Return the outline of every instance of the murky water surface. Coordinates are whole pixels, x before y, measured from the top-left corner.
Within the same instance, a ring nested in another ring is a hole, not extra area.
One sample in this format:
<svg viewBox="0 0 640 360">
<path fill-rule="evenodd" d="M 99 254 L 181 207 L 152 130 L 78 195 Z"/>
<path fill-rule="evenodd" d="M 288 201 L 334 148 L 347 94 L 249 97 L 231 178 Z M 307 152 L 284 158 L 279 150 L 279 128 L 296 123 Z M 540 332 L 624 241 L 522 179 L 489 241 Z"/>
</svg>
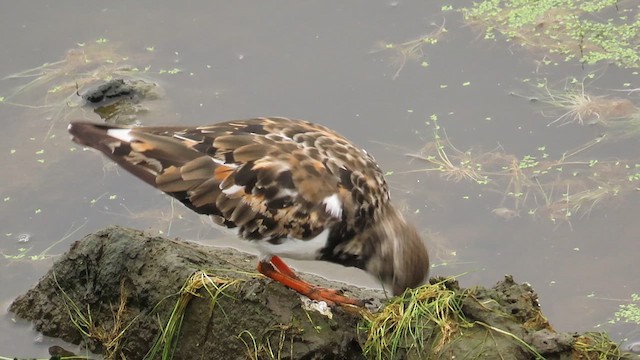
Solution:
<svg viewBox="0 0 640 360">
<path fill-rule="evenodd" d="M 0 184 L 0 301 L 4 312 L 0 320 L 0 356 L 45 357 L 52 341 L 42 338 L 4 311 L 12 299 L 34 285 L 72 241 L 112 223 L 212 244 L 252 249 L 129 175 L 97 154 L 72 144 L 65 130 L 70 119 L 102 120 L 90 109 L 81 107 L 77 94 L 101 79 L 132 75 L 158 84 L 160 99 L 143 101 L 130 117 L 146 125 L 198 124 L 268 115 L 302 118 L 332 127 L 373 153 L 388 176 L 394 199 L 425 235 L 432 253 L 433 276 L 459 275 L 463 286 L 492 285 L 509 273 L 519 282 L 530 282 L 540 295 L 544 312 L 558 330 L 587 331 L 607 322 L 622 302 L 640 289 L 637 243 L 640 231 L 637 183 L 629 183 L 639 155 L 636 137 L 620 140 L 598 127 L 567 122 L 575 115 L 538 100 L 549 97 L 549 91 L 566 89 L 569 78 L 587 79 L 588 92 L 636 100 L 627 93 L 613 90 L 638 87 L 637 74 L 611 66 L 584 67 L 577 63 L 544 64 L 542 55 L 532 54 L 511 42 L 482 40 L 480 31 L 465 25 L 459 13 L 441 10 L 441 2 L 340 1 L 170 2 L 49 3 L 6 3 L 0 13 L 0 79 L 0 123 L 0 166 L 3 175 Z M 368 286 L 378 285 L 363 272 L 309 261 L 295 266 L 327 277 Z M 443 149 L 457 172 L 417 171 L 438 167 L 425 159 L 444 161 L 436 149 Z M 629 327 L 604 325 L 619 341 L 632 333 Z M 415 41 L 428 34 L 438 38 L 437 44 Z M 464 166 L 465 158 L 478 173 Z"/>
</svg>

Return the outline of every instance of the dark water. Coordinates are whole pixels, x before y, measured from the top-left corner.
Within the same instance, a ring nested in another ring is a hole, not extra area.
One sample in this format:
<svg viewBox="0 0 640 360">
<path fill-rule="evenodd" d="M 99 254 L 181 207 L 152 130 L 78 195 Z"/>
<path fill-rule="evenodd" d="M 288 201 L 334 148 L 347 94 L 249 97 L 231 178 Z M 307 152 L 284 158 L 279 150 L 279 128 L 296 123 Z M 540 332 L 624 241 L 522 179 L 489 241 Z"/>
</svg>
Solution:
<svg viewBox="0 0 640 360">
<path fill-rule="evenodd" d="M 250 249 L 154 190 L 110 164 L 96 153 L 84 151 L 70 142 L 65 130 L 70 119 L 101 120 L 92 111 L 78 107 L 74 89 L 90 83 L 86 79 L 106 77 L 100 70 L 148 69 L 139 75 L 161 85 L 163 98 L 145 103 L 148 111 L 137 116 L 146 125 L 177 124 L 204 124 L 270 114 L 307 119 L 334 128 L 374 154 L 383 169 L 394 172 L 388 177 L 394 199 L 427 236 L 434 264 L 432 275 L 459 275 L 462 285 L 492 285 L 506 274 L 514 274 L 516 281 L 531 283 L 540 295 L 544 312 L 558 330 L 587 331 L 611 318 L 618 305 L 639 289 L 637 195 L 632 191 L 597 204 L 590 212 L 555 223 L 527 215 L 526 210 L 509 221 L 491 212 L 504 206 L 502 195 L 471 182 L 449 183 L 434 172 L 406 173 L 427 166 L 404 155 L 417 152 L 433 138 L 432 115 L 459 150 L 500 148 L 519 157 L 537 152 L 542 145 L 553 158 L 598 136 L 600 130 L 586 126 L 549 127 L 551 109 L 512 94 L 540 96 L 534 82 L 545 77 L 560 87 L 570 75 L 580 79 L 597 70 L 599 77 L 594 82 L 599 89 L 619 89 L 626 83 L 637 84 L 637 75 L 611 67 L 584 68 L 579 64 L 540 66 L 538 54 L 531 54 L 512 43 L 484 41 L 478 31 L 464 24 L 459 13 L 442 11 L 440 2 L 296 1 L 152 3 L 148 2 L 5 4 L 0 15 L 0 78 L 65 59 L 65 63 L 31 73 L 47 76 L 17 95 L 10 95 L 36 77 L 0 80 L 0 122 L 0 166 L 3 170 L 0 185 L 0 249 L 6 257 L 0 259 L 0 300 L 4 309 L 15 297 L 30 288 L 74 239 L 113 223 L 203 242 Z M 28 324 L 15 324 L 11 315 L 4 312 L 0 322 L 0 356 L 45 357 L 50 341 L 30 331 Z M 447 30 L 435 45 L 424 46 L 420 60 L 408 59 L 401 72 L 392 50 L 381 51 L 379 44 L 406 42 L 437 30 L 444 22 Z M 358 271 L 312 262 L 293 265 L 335 279 L 370 286 L 377 283 Z M 590 149 L 585 159 L 638 159 L 637 142 L 633 140 Z M 620 340 L 629 334 L 629 327 L 605 325 Z M 68 91 L 62 97 L 55 86 Z"/>
</svg>

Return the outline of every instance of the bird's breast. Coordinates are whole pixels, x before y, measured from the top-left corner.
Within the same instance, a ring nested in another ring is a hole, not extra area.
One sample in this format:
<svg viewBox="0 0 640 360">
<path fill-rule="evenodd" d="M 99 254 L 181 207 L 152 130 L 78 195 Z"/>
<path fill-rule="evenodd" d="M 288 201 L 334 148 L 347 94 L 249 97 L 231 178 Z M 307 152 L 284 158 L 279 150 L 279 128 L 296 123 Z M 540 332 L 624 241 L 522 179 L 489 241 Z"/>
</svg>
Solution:
<svg viewBox="0 0 640 360">
<path fill-rule="evenodd" d="M 327 245 L 328 238 L 330 231 L 326 229 L 313 238 L 303 240 L 289 237 L 271 240 L 264 239 L 258 240 L 253 240 L 252 242 L 263 256 L 268 256 L 275 255 L 287 258 L 299 260 L 315 260 L 319 258 L 322 251 Z"/>
</svg>

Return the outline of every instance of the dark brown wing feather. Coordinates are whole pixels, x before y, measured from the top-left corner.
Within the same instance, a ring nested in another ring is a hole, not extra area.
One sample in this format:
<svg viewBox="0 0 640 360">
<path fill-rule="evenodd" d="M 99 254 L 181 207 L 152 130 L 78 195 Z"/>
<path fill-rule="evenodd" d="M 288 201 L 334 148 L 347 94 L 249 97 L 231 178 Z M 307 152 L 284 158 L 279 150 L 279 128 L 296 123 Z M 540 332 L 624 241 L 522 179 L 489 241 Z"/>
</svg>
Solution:
<svg viewBox="0 0 640 360">
<path fill-rule="evenodd" d="M 282 118 L 259 118 L 250 120 L 230 121 L 209 126 L 191 127 L 143 127 L 131 129 L 125 138 L 112 136 L 107 132 L 118 127 L 85 123 L 71 123 L 69 130 L 77 142 L 97 149 L 132 173 L 146 182 L 176 198 L 198 213 L 211 215 L 217 223 L 230 227 L 239 227 L 240 236 L 249 239 L 276 239 L 284 237 L 303 239 L 313 238 L 328 226 L 341 222 L 343 228 L 355 233 L 370 224 L 377 210 L 389 199 L 387 187 L 380 170 L 368 154 L 328 128 L 307 122 Z M 336 193 L 342 211 L 329 211 L 324 200 Z"/>
</svg>

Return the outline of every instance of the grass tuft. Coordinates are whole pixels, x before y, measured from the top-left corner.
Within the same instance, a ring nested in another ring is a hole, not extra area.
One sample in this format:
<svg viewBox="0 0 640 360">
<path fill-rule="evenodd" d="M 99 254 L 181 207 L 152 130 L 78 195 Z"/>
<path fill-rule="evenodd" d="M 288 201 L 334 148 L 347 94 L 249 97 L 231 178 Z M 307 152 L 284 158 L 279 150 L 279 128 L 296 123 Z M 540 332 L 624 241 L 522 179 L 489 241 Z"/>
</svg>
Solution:
<svg viewBox="0 0 640 360">
<path fill-rule="evenodd" d="M 468 296 L 468 292 L 458 293 L 446 288 L 447 279 L 432 285 L 427 285 L 414 289 L 409 289 L 401 296 L 393 299 L 380 313 L 365 315 L 363 323 L 359 329 L 368 335 L 363 348 L 364 355 L 369 358 L 382 359 L 393 359 L 397 357 L 400 351 L 408 352 L 413 351 L 419 354 L 425 352 L 426 342 L 432 343 L 432 351 L 436 353 L 446 345 L 461 327 L 471 326 L 462 315 L 461 305 L 464 299 Z"/>
<path fill-rule="evenodd" d="M 294 337 L 302 335 L 302 330 L 290 324 L 278 324 L 267 328 L 259 340 L 249 331 L 245 330 L 238 334 L 237 338 L 242 341 L 246 348 L 246 354 L 248 359 L 256 360 L 260 359 L 279 360 L 284 358 L 289 359 L 293 359 L 293 345 Z"/>
<path fill-rule="evenodd" d="M 125 314 L 127 299 L 129 294 L 126 288 L 124 278 L 120 283 L 120 288 L 119 303 L 117 309 L 113 313 L 112 326 L 109 328 L 97 325 L 91 314 L 91 309 L 87 306 L 86 312 L 80 308 L 62 288 L 58 282 L 54 272 L 54 280 L 63 297 L 63 301 L 71 321 L 78 330 L 84 337 L 93 341 L 101 345 L 104 351 L 105 359 L 125 359 L 124 354 L 122 354 L 121 342 L 127 330 L 137 318 L 137 316 L 126 325 L 124 323 Z M 85 359 L 85 357 L 76 357 L 79 359 Z"/>
<path fill-rule="evenodd" d="M 424 48 L 430 45 L 435 45 L 447 31 L 445 27 L 445 21 L 440 25 L 431 24 L 437 28 L 428 34 L 400 43 L 391 43 L 381 42 L 376 50 L 372 51 L 373 53 L 382 52 L 389 52 L 393 55 L 390 56 L 392 65 L 396 70 L 392 78 L 394 80 L 398 78 L 408 61 L 420 62 L 422 67 L 427 67 L 428 63 L 423 59 L 425 55 Z"/>
<path fill-rule="evenodd" d="M 566 87 L 561 91 L 552 90 L 546 84 L 544 85 L 545 95 L 537 100 L 565 112 L 547 125 L 549 126 L 555 125 L 562 126 L 573 123 L 584 125 L 598 124 L 606 127 L 609 121 L 615 119 L 627 119 L 638 113 L 638 109 L 629 99 L 599 95 L 594 95 L 585 91 L 585 83 L 582 81 Z"/>
<path fill-rule="evenodd" d="M 159 354 L 163 360 L 172 358 L 175 347 L 175 343 L 178 339 L 181 327 L 185 314 L 187 306 L 194 297 L 202 297 L 197 292 L 203 288 L 210 297 L 211 305 L 211 311 L 213 311 L 220 297 L 231 297 L 224 292 L 231 287 L 236 286 L 245 280 L 210 275 L 203 271 L 197 271 L 187 280 L 177 295 L 179 297 L 168 320 L 163 328 L 160 336 L 146 355 L 144 359 L 156 359 Z"/>
<path fill-rule="evenodd" d="M 622 359 L 622 352 L 618 344 L 614 342 L 604 333 L 598 333 L 592 332 L 590 333 L 586 333 L 577 338 L 573 346 L 574 352 L 574 358 L 579 359 L 607 360 L 612 359 Z"/>
</svg>

